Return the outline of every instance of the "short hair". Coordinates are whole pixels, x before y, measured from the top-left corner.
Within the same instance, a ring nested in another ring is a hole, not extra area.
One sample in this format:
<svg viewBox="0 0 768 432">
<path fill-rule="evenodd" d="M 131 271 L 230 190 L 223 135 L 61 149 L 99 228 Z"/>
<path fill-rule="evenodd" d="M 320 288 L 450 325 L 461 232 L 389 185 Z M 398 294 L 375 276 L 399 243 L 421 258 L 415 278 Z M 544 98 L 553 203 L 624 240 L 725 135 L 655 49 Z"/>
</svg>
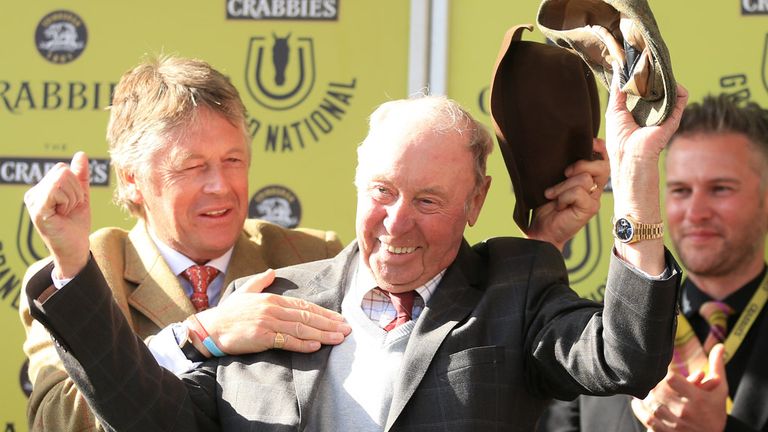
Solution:
<svg viewBox="0 0 768 432">
<path fill-rule="evenodd" d="M 367 146 L 374 145 L 376 140 L 390 130 L 391 125 L 385 124 L 388 117 L 395 115 L 417 121 L 434 132 L 439 133 L 456 133 L 460 135 L 468 135 L 467 147 L 472 154 L 474 163 L 474 186 L 476 190 L 483 185 L 487 170 L 487 159 L 493 148 L 493 142 L 487 129 L 455 101 L 444 96 L 419 94 L 406 99 L 395 100 L 383 103 L 372 113 L 369 119 L 369 133 L 358 148 L 358 171 L 360 165 L 361 157 Z"/>
<path fill-rule="evenodd" d="M 743 134 L 751 143 L 754 151 L 760 155 L 762 166 L 758 168 L 764 187 L 768 179 L 766 171 L 768 167 L 768 111 L 763 109 L 756 102 L 746 102 L 741 105 L 733 96 L 726 94 L 704 96 L 703 101 L 690 104 L 684 110 L 679 127 L 672 137 L 667 147 L 671 147 L 675 139 L 681 136 L 688 136 L 700 133 L 709 134 L 732 133 Z"/>
<path fill-rule="evenodd" d="M 162 55 L 144 61 L 123 75 L 115 88 L 110 113 L 107 134 L 110 156 L 117 175 L 117 184 L 114 194 L 114 202 L 136 216 L 143 216 L 142 207 L 131 200 L 123 173 L 138 173 L 150 175 L 155 154 L 171 140 L 178 139 L 184 128 L 195 121 L 198 107 L 203 106 L 224 117 L 233 125 L 242 130 L 246 140 L 246 111 L 238 92 L 227 77 L 202 60 Z"/>
</svg>

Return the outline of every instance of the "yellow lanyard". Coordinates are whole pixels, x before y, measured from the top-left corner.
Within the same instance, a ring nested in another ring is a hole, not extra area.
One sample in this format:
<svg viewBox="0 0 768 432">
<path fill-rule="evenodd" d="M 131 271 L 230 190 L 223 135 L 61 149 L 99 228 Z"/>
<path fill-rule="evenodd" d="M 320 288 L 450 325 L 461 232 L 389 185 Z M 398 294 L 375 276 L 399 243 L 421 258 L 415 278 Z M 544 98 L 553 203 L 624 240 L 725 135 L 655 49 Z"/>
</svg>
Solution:
<svg viewBox="0 0 768 432">
<path fill-rule="evenodd" d="M 768 299 L 768 272 L 767 272 L 748 304 L 741 314 L 733 328 L 724 342 L 724 359 L 726 363 L 731 359 L 740 346 L 749 330 L 756 320 Z M 682 332 L 693 332 L 691 325 L 682 313 L 678 317 L 678 334 L 682 334 Z M 730 414 L 733 404 L 731 398 L 728 396 L 726 411 Z"/>
</svg>

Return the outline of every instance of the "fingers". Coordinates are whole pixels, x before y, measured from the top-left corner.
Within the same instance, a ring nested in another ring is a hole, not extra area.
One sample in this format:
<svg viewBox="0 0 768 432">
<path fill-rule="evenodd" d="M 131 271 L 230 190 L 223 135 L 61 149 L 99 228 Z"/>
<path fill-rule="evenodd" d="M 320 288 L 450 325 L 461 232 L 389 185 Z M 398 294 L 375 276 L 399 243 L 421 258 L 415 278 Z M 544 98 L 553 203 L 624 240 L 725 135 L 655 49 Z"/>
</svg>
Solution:
<svg viewBox="0 0 768 432">
<path fill-rule="evenodd" d="M 676 430 L 672 427 L 679 420 L 666 406 L 654 398 L 650 393 L 646 398 L 642 400 L 635 398 L 631 401 L 631 407 L 636 417 L 650 430 L 661 432 L 671 431 Z"/>
<path fill-rule="evenodd" d="M 83 190 L 79 180 L 70 167 L 63 163 L 58 163 L 45 175 L 41 181 L 27 192 L 24 197 L 25 202 L 34 222 L 38 224 L 46 221 L 58 214 L 64 216 L 69 215 L 72 211 L 88 201 L 87 190 Z"/>
<path fill-rule="evenodd" d="M 343 321 L 343 317 L 339 314 L 303 300 L 275 295 L 270 295 L 276 304 L 273 308 L 266 309 L 265 313 L 274 318 L 270 325 L 273 332 L 278 332 L 284 335 L 285 341 L 283 349 L 300 352 L 310 352 L 319 349 L 320 345 L 335 345 L 341 343 L 351 331 L 351 327 Z"/>
<path fill-rule="evenodd" d="M 550 188 L 545 191 L 545 197 L 551 200 L 557 200 L 557 210 L 561 210 L 571 205 L 575 205 L 588 211 L 596 210 L 599 206 L 599 198 L 603 185 L 598 184 L 589 172 L 584 171 L 578 174 L 573 175 L 562 182 Z M 596 163 L 603 163 L 603 161 L 596 161 L 592 162 L 584 162 L 587 164 Z"/>
<path fill-rule="evenodd" d="M 87 156 L 84 152 L 80 151 L 73 156 L 71 163 L 71 168 L 82 190 L 87 194 L 89 193 L 90 177 L 89 161 Z"/>
<path fill-rule="evenodd" d="M 697 390 L 697 386 L 682 375 L 675 373 L 670 373 L 662 381 L 654 390 L 656 396 L 663 402 L 668 400 L 679 399 L 681 396 L 686 397 L 692 394 Z"/>
<path fill-rule="evenodd" d="M 704 372 L 702 371 L 695 371 L 687 376 L 687 381 L 693 384 L 697 385 L 701 384 L 705 376 Z"/>
<path fill-rule="evenodd" d="M 628 112 L 626 106 L 626 95 L 620 89 L 621 86 L 620 79 L 622 73 L 621 66 L 618 62 L 612 62 L 612 79 L 610 85 L 608 108 L 608 113 L 615 113 Z"/>
<path fill-rule="evenodd" d="M 725 367 L 725 346 L 721 343 L 717 343 L 711 350 L 708 357 L 709 365 L 709 376 L 724 377 L 726 376 Z"/>
<path fill-rule="evenodd" d="M 233 293 L 232 297 L 242 293 L 259 293 L 272 284 L 275 278 L 275 272 L 272 268 L 265 271 L 254 275 L 244 284 Z"/>
<path fill-rule="evenodd" d="M 687 89 L 678 83 L 676 89 L 676 93 L 677 95 L 674 107 L 672 112 L 668 118 L 665 122 L 666 124 L 668 122 L 672 124 L 674 129 L 677 129 L 684 110 L 687 104 L 689 93 L 688 95 Z"/>
<path fill-rule="evenodd" d="M 727 381 L 725 369 L 725 349 L 723 343 L 718 343 L 711 350 L 708 357 L 708 373 L 706 374 L 699 387 L 704 390 L 709 391 L 713 390 L 719 386 L 724 385 L 727 392 Z"/>
</svg>

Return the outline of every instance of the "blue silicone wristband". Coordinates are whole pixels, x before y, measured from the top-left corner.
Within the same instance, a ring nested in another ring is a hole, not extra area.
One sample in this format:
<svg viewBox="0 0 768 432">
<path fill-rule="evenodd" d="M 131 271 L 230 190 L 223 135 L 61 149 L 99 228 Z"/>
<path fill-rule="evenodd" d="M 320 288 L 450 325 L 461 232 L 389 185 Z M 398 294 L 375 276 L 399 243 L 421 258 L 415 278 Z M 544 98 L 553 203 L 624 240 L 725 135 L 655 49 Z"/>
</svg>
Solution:
<svg viewBox="0 0 768 432">
<path fill-rule="evenodd" d="M 202 341 L 204 345 L 213 356 L 218 357 L 223 357 L 227 355 L 218 347 L 210 336 L 208 336 Z"/>
</svg>

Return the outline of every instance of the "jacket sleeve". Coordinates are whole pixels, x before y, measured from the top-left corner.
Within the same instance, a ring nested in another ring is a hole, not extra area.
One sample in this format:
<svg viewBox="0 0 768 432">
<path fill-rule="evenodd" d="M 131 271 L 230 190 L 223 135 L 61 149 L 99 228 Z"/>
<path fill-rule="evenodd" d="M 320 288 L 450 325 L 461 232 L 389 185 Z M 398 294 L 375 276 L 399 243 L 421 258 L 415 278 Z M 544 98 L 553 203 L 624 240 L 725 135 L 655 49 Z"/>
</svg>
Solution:
<svg viewBox="0 0 768 432">
<path fill-rule="evenodd" d="M 26 296 L 22 296 L 19 313 L 26 337 L 23 347 L 24 352 L 28 359 L 28 375 L 33 386 L 27 406 L 29 432 L 40 432 L 56 430 L 99 431 L 103 430 L 90 410 L 86 402 L 66 372 L 48 331 L 37 321 L 32 318 Z M 48 263 L 45 260 L 31 266 L 26 273 L 23 284 L 25 291 L 30 278 Z"/>
<path fill-rule="evenodd" d="M 54 396 L 67 395 L 67 389 L 74 390 L 73 383 L 81 390 L 74 400 L 85 399 L 105 429 L 125 431 L 162 431 L 173 430 L 196 431 L 218 431 L 216 419 L 215 369 L 211 366 L 203 369 L 183 381 L 158 365 L 141 339 L 135 335 L 115 301 L 95 261 L 91 258 L 83 271 L 64 288 L 45 298 L 51 291 L 50 264 L 30 277 L 24 289 L 30 316 L 48 330 L 65 369 L 71 378 L 65 378 L 59 368 L 57 375 L 62 378 L 48 388 L 59 386 Z M 44 382 L 41 368 L 36 367 L 31 373 L 37 384 Z M 36 415 L 47 417 L 55 412 L 40 412 L 40 403 Z M 33 356 L 39 354 L 32 349 Z M 50 350 L 46 355 L 51 358 Z"/>
<path fill-rule="evenodd" d="M 526 339 L 526 348 L 529 355 L 529 386 L 546 396 L 568 400 L 581 393 L 596 395 L 623 393 L 643 397 L 665 375 L 672 356 L 681 273 L 670 253 L 666 251 L 667 277 L 658 280 L 650 278 L 630 267 L 612 254 L 606 287 L 604 306 L 582 299 L 567 286 L 567 276 L 564 282 L 553 282 L 553 276 L 564 271 L 561 257 L 553 247 L 541 247 L 532 271 L 529 295 L 526 301 L 526 316 L 529 324 Z"/>
</svg>

